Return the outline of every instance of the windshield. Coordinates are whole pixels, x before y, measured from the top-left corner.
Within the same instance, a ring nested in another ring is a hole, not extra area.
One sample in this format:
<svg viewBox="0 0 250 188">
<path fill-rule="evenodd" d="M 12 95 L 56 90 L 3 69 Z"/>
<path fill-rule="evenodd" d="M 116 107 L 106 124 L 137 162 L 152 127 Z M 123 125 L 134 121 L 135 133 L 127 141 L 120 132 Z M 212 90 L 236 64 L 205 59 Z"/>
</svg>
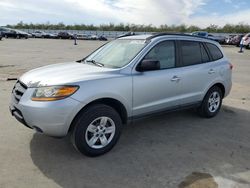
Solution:
<svg viewBox="0 0 250 188">
<path fill-rule="evenodd" d="M 122 39 L 118 40 L 115 40 L 105 45 L 98 50 L 91 54 L 84 62 L 87 63 L 91 63 L 96 65 L 113 68 L 120 68 L 128 64 L 140 51 L 146 44 L 145 40 L 131 40 Z"/>
</svg>

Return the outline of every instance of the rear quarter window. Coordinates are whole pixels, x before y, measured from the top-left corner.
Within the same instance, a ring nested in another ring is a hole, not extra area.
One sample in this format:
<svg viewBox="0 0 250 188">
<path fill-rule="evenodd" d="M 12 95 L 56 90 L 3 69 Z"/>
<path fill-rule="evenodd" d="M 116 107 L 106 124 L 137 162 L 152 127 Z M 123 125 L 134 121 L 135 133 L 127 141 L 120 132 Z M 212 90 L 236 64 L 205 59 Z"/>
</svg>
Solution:
<svg viewBox="0 0 250 188">
<path fill-rule="evenodd" d="M 200 43 L 201 54 L 203 63 L 205 63 L 210 61 L 209 55 L 208 55 L 207 51 L 202 43 Z"/>
<path fill-rule="evenodd" d="M 223 55 L 220 49 L 215 45 L 210 43 L 206 43 L 206 45 L 212 57 L 213 61 L 219 60 L 219 59 L 223 58 Z"/>
</svg>

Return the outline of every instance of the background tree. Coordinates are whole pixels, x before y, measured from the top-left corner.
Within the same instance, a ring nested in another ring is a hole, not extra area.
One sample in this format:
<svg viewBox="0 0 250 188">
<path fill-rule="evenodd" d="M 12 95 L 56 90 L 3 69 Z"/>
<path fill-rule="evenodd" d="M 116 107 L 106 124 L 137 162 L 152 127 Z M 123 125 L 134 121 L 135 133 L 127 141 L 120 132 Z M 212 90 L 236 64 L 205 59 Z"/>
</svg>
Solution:
<svg viewBox="0 0 250 188">
<path fill-rule="evenodd" d="M 168 24 L 161 25 L 157 27 L 152 25 L 153 24 L 146 25 L 140 24 L 142 25 L 136 24 L 123 24 L 125 23 L 115 24 L 113 23 L 96 25 L 90 24 L 89 25 L 83 24 L 66 25 L 62 22 L 60 22 L 56 24 L 51 24 L 50 22 L 42 23 L 25 23 L 21 21 L 15 25 L 8 25 L 6 26 L 10 28 L 21 29 L 34 29 L 49 30 L 47 29 L 54 30 L 87 30 L 110 31 L 121 31 L 128 32 L 126 31 L 143 32 L 171 32 L 190 33 L 196 31 L 206 31 L 212 33 L 246 33 L 250 32 L 250 25 L 248 24 L 240 23 L 235 25 L 231 24 L 227 24 L 222 27 L 218 26 L 219 25 L 212 24 L 209 26 L 205 28 L 201 28 L 197 26 L 194 25 L 188 26 L 184 24 L 178 25 L 166 25 Z"/>
</svg>

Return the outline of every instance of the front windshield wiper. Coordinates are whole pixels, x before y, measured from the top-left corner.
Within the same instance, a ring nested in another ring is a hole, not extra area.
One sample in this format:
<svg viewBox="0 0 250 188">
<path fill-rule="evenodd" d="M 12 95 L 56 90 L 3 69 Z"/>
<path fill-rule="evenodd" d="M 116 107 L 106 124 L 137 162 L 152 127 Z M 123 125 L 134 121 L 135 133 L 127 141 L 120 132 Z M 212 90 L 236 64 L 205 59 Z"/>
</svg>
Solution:
<svg viewBox="0 0 250 188">
<path fill-rule="evenodd" d="M 104 64 L 97 62 L 94 60 L 86 60 L 87 63 L 91 63 L 95 65 L 100 67 L 104 67 Z"/>
</svg>

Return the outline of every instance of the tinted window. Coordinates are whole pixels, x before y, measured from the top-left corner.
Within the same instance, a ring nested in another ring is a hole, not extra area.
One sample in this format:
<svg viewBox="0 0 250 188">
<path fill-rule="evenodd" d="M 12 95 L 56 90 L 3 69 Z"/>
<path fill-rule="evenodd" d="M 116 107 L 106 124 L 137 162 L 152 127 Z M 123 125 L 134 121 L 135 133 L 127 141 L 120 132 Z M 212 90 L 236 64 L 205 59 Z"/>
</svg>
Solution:
<svg viewBox="0 0 250 188">
<path fill-rule="evenodd" d="M 223 56 L 223 55 L 219 48 L 215 45 L 210 43 L 206 43 L 207 46 L 214 61 L 222 58 Z"/>
<path fill-rule="evenodd" d="M 208 34 L 206 33 L 198 33 L 198 36 L 200 36 L 204 37 Z"/>
<path fill-rule="evenodd" d="M 201 47 L 199 42 L 187 41 L 181 41 L 180 44 L 180 48 L 182 56 L 182 62 L 183 66 L 193 65 L 202 63 L 203 62 L 201 52 Z"/>
<path fill-rule="evenodd" d="M 210 61 L 208 54 L 206 50 L 203 45 L 203 44 L 200 43 L 201 57 L 202 55 L 202 62 L 205 63 Z"/>
<path fill-rule="evenodd" d="M 175 67 L 175 45 L 174 41 L 165 41 L 158 44 L 150 50 L 150 51 L 144 58 L 144 59 L 148 59 L 157 60 L 160 62 L 160 68 L 162 69 L 171 68 Z"/>
</svg>

